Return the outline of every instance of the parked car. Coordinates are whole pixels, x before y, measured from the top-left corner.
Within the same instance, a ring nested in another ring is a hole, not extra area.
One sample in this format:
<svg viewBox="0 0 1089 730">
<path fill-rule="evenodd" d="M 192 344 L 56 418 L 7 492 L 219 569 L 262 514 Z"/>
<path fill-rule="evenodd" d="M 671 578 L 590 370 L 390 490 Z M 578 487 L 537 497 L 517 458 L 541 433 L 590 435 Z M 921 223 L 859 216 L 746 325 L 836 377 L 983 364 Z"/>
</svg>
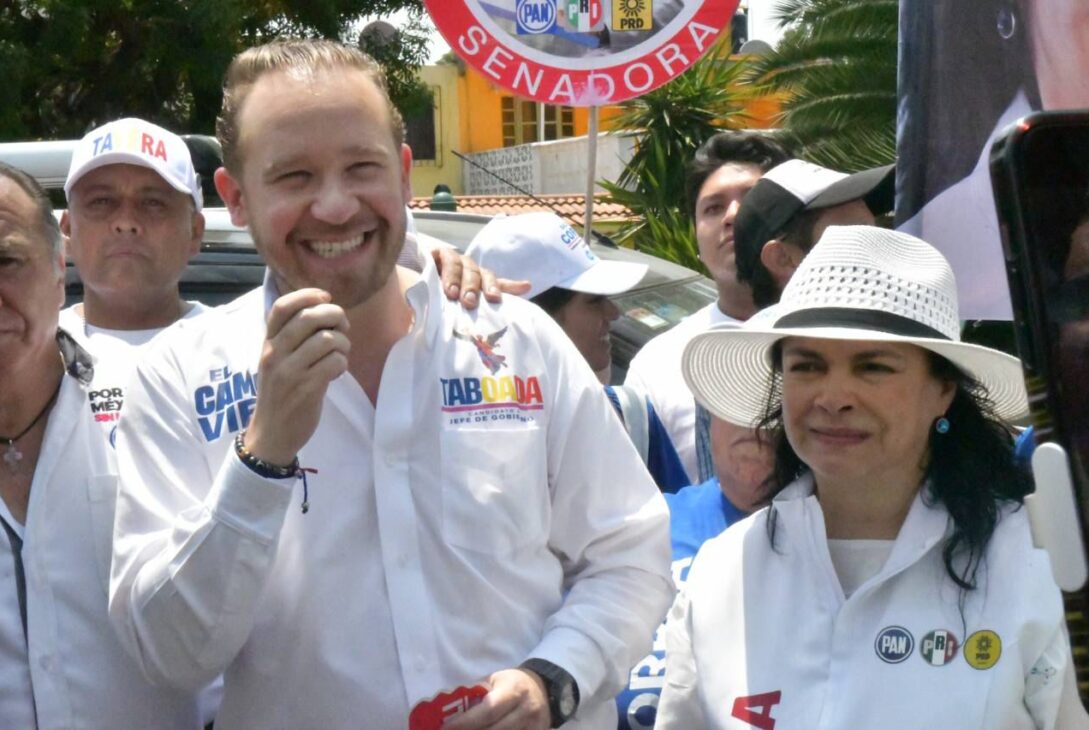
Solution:
<svg viewBox="0 0 1089 730">
<path fill-rule="evenodd" d="M 649 270 L 637 287 L 613 298 L 621 312 L 621 317 L 612 324 L 613 344 L 613 381 L 622 381 L 632 356 L 652 337 L 669 329 L 686 316 L 715 300 L 717 293 L 712 282 L 695 271 L 643 253 L 595 242 L 590 245 L 601 258 L 646 263 Z M 218 145 L 213 138 L 192 135 L 185 138 L 193 152 L 206 194 L 206 229 L 201 250 L 188 266 L 180 283 L 182 296 L 212 305 L 222 304 L 260 285 L 264 275 L 264 266 L 247 231 L 232 224 L 220 200 L 209 196 L 212 192 L 211 175 L 217 162 Z M 58 209 L 65 205 L 63 187 L 74 142 L 0 143 L 0 159 L 28 171 L 46 187 Z M 428 243 L 446 242 L 463 252 L 477 232 L 490 220 L 490 216 L 436 211 L 414 211 L 413 215 L 419 235 Z M 70 263 L 66 277 L 68 303 L 78 301 L 82 296 L 82 284 Z"/>
</svg>

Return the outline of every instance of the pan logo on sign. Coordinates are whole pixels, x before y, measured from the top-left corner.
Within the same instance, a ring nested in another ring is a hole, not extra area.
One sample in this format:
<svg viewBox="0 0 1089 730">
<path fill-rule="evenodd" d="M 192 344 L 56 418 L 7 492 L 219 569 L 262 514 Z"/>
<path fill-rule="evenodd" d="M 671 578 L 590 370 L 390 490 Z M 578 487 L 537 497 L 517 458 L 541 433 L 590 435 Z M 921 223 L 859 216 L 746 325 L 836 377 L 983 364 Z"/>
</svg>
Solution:
<svg viewBox="0 0 1089 730">
<path fill-rule="evenodd" d="M 557 14 L 557 7 L 556 0 L 518 0 L 516 7 L 517 34 L 540 34 L 549 32 L 554 28 Z"/>
</svg>

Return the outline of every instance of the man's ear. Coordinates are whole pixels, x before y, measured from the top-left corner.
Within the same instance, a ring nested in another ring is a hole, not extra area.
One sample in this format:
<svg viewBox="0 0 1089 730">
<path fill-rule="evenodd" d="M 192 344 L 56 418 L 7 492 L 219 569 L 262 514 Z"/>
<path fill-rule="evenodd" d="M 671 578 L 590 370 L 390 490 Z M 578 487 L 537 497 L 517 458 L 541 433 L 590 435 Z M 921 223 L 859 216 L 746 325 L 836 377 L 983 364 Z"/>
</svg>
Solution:
<svg viewBox="0 0 1089 730">
<path fill-rule="evenodd" d="M 778 239 L 772 239 L 765 243 L 761 251 L 760 259 L 764 267 L 768 270 L 780 291 L 785 287 L 804 257 L 804 253 L 797 247 Z"/>
<path fill-rule="evenodd" d="M 59 227 L 62 233 L 66 238 L 70 238 L 71 234 L 70 227 L 70 220 L 68 211 L 66 210 L 62 212 L 59 223 Z"/>
<path fill-rule="evenodd" d="M 190 257 L 195 256 L 200 250 L 206 223 L 203 213 L 194 211 L 192 218 L 191 225 Z"/>
<path fill-rule="evenodd" d="M 225 167 L 219 167 L 215 172 L 213 178 L 217 192 L 229 210 L 232 223 L 237 226 L 242 227 L 248 226 L 248 218 L 245 208 L 244 198 L 240 184 Z M 203 228 L 203 218 L 201 224 Z"/>
</svg>

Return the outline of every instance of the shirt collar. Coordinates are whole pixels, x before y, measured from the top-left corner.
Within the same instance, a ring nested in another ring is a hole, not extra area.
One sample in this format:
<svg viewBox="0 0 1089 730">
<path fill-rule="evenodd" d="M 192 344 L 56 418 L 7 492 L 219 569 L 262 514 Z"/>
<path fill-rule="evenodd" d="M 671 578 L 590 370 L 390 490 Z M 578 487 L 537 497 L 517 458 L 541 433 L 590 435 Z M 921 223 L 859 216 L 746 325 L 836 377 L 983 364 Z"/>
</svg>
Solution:
<svg viewBox="0 0 1089 730">
<path fill-rule="evenodd" d="M 64 365 L 66 373 L 79 381 L 82 386 L 90 385 L 94 375 L 94 358 L 88 351 L 81 346 L 73 336 L 59 326 L 56 335 L 56 339 Z"/>
<path fill-rule="evenodd" d="M 415 313 L 414 323 L 411 332 L 415 334 L 423 329 L 426 341 L 431 342 L 439 330 L 444 296 L 438 271 L 431 256 L 424 256 L 420 279 L 405 291 L 406 300 Z M 263 285 L 264 315 L 266 320 L 271 309 L 280 294 L 270 269 L 266 267 Z"/>
<path fill-rule="evenodd" d="M 918 491 L 896 538 L 893 549 L 885 566 L 882 570 L 882 574 L 896 572 L 913 563 L 923 554 L 944 538 L 949 528 L 949 514 L 941 504 L 931 504 L 926 497 L 930 487 L 927 481 Z M 814 493 L 814 481 L 812 473 L 806 473 L 782 490 L 773 500 L 773 507 L 783 518 L 788 525 L 800 525 L 810 510 L 817 510 L 811 516 L 820 517 L 819 523 L 823 528 L 823 514 Z"/>
</svg>

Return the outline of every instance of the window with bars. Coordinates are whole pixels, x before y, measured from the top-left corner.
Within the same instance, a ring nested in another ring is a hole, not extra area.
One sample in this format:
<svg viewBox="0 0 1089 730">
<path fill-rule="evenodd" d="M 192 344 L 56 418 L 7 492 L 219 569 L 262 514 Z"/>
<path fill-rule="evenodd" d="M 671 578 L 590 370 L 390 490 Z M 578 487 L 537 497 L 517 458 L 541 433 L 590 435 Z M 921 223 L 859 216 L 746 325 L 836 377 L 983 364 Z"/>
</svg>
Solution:
<svg viewBox="0 0 1089 730">
<path fill-rule="evenodd" d="M 501 100 L 502 128 L 502 145 L 506 147 L 538 141 L 538 115 L 537 102 L 518 99 L 505 95 Z M 570 106 L 544 105 L 543 140 L 551 140 L 574 136 L 574 110 Z"/>
</svg>

